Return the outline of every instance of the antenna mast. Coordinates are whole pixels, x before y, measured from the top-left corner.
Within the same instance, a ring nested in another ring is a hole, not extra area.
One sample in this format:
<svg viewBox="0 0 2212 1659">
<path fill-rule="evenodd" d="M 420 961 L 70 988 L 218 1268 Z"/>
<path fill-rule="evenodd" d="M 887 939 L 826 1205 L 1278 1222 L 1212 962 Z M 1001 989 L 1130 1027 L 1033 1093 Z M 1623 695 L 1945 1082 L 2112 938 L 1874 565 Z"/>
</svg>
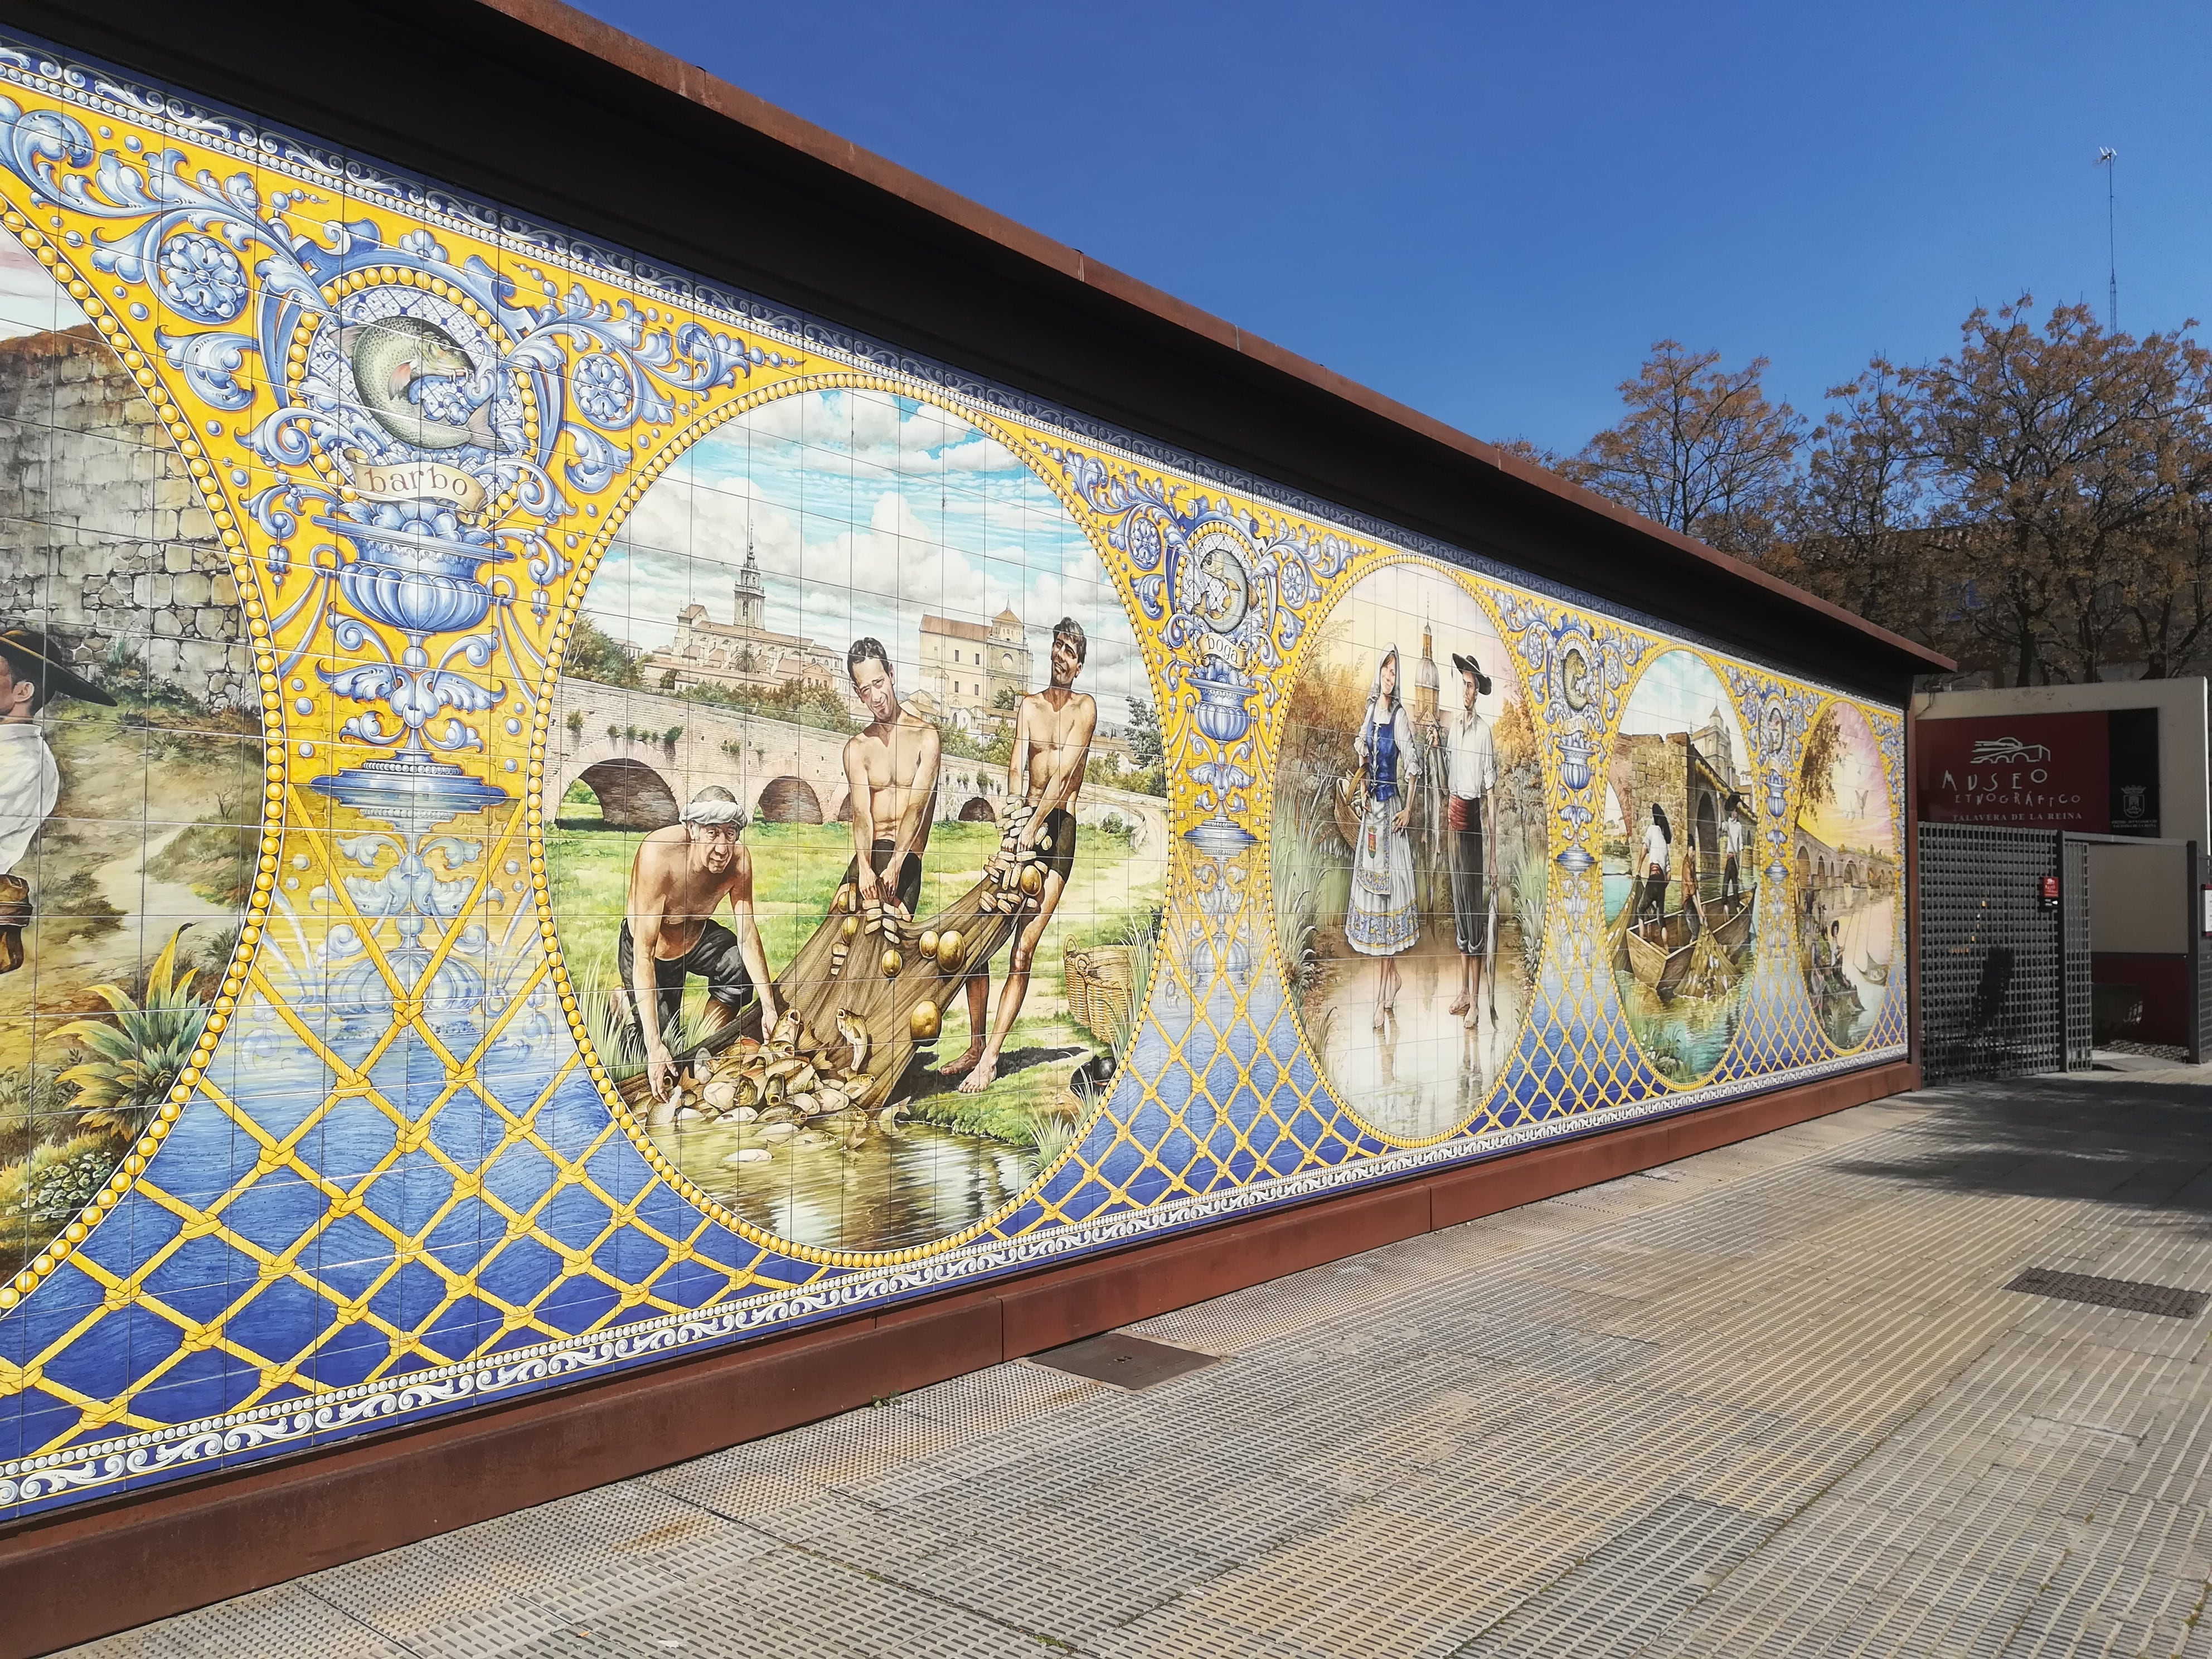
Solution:
<svg viewBox="0 0 2212 1659">
<path fill-rule="evenodd" d="M 2100 149 L 2095 164 L 2106 169 L 2107 179 L 2108 234 L 2108 332 L 2117 333 L 2117 286 L 2115 189 L 2117 150 L 2108 146 Z"/>
</svg>

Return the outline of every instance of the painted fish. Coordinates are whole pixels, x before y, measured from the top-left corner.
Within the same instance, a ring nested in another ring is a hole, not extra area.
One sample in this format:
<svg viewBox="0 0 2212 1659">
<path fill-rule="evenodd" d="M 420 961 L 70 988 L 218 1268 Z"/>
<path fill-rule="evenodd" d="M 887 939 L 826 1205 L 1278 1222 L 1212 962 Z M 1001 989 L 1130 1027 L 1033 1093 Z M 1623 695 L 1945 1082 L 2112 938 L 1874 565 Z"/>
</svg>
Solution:
<svg viewBox="0 0 2212 1659">
<path fill-rule="evenodd" d="M 421 449 L 447 450 L 474 445 L 488 448 L 500 447 L 489 422 L 489 392 L 477 393 L 471 386 L 477 370 L 466 354 L 445 331 L 422 318 L 399 315 L 348 327 L 339 340 L 351 364 L 357 395 L 363 407 L 396 439 Z M 465 408 L 463 419 L 451 418 Z"/>
</svg>

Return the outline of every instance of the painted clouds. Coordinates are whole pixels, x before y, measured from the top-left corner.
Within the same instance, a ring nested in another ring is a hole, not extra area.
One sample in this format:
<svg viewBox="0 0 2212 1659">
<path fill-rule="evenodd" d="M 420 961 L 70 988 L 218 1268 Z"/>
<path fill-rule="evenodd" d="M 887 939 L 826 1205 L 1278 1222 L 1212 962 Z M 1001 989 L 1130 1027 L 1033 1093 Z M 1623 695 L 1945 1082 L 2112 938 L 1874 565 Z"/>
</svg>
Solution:
<svg viewBox="0 0 2212 1659">
<path fill-rule="evenodd" d="M 732 585 L 750 542 L 765 580 L 767 628 L 842 649 L 864 634 L 882 639 L 903 666 L 915 664 L 924 615 L 982 623 L 1009 608 L 1022 618 L 1035 662 L 1044 662 L 1052 624 L 1066 614 L 1081 621 L 1091 641 L 1082 686 L 1100 698 L 1102 719 L 1117 726 L 1128 720 L 1127 699 L 1147 695 L 1132 630 L 1088 541 L 1049 489 L 999 441 L 927 403 L 864 390 L 800 392 L 747 413 L 700 441 L 641 501 L 588 594 L 586 607 L 607 633 L 647 652 L 670 642 L 678 611 L 696 602 L 717 623 L 732 619 Z"/>
</svg>

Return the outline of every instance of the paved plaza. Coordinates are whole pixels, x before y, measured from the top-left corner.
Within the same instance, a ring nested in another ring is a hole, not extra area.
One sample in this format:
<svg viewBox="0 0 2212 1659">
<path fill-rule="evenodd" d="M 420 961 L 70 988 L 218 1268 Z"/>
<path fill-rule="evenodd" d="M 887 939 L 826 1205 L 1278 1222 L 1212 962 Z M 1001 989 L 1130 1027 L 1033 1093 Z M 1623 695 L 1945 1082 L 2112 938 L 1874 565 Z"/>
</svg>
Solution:
<svg viewBox="0 0 2212 1659">
<path fill-rule="evenodd" d="M 2007 1289 L 2026 1269 L 2212 1291 L 2212 1091 L 2198 1073 L 2120 1058 L 2135 1070 L 1904 1096 L 1268 1284 L 1132 1328 L 1222 1361 L 1136 1393 L 1018 1361 L 754 1443 L 353 1564 L 76 1650 L 88 1656 L 2212 1656 L 2203 1615 L 2212 1561 L 2212 1315 L 2173 1317 Z"/>
</svg>

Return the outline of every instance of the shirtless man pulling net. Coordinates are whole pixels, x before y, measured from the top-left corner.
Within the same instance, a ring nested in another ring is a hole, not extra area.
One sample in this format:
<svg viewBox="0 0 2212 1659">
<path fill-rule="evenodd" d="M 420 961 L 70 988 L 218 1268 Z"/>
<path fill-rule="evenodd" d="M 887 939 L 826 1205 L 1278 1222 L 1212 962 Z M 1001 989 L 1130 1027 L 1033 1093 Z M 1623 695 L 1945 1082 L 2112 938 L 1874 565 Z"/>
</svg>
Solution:
<svg viewBox="0 0 2212 1659">
<path fill-rule="evenodd" d="M 1074 859 L 1077 829 L 1073 810 L 1081 789 L 1097 718 L 1096 699 L 1073 689 L 1087 656 L 1087 641 L 1080 624 L 1064 617 L 1053 630 L 1049 687 L 1025 696 L 1019 706 L 1008 770 L 1008 795 L 1020 798 L 1003 838 L 1002 853 L 1024 861 L 1042 850 L 1042 884 L 1015 939 L 994 1021 L 987 1025 L 989 981 L 988 956 L 984 955 L 967 981 L 966 995 L 971 1036 L 968 1049 L 941 1069 L 945 1076 L 966 1074 L 959 1088 L 966 1094 L 981 1093 L 994 1081 L 1001 1052 L 1024 1000 L 1035 956 L 1064 890 Z"/>
<path fill-rule="evenodd" d="M 973 1039 L 956 1068 L 969 1073 L 971 1093 L 988 1086 L 1020 1005 L 1034 957 L 1072 866 L 1076 834 L 1073 811 L 1097 717 L 1094 700 L 1071 689 L 1086 653 L 1082 629 L 1066 619 L 1054 629 L 1053 686 L 1024 700 L 1018 714 L 1010 789 L 1024 795 L 975 886 L 928 919 L 915 915 L 940 758 L 936 728 L 900 706 L 880 645 L 857 641 L 850 654 L 856 691 L 875 720 L 846 745 L 855 854 L 824 918 L 779 981 L 796 1054 L 833 1067 L 844 1097 L 871 1111 L 890 1101 L 916 1048 L 936 1039 L 944 1006 L 965 986 Z M 1011 937 L 1016 945 L 995 1031 L 988 1029 L 988 961 Z"/>
<path fill-rule="evenodd" d="M 901 702 L 887 651 L 878 640 L 866 636 L 853 642 L 847 657 L 854 692 L 871 717 L 871 724 L 847 741 L 842 756 L 848 788 L 854 857 L 841 881 L 839 896 L 853 896 L 852 913 L 871 938 L 886 937 L 883 925 L 911 923 L 921 896 L 923 855 L 930 836 L 941 755 L 939 729 Z M 852 1000 L 838 988 L 846 956 L 861 936 L 860 927 L 844 934 L 841 915 L 834 913 L 786 969 L 787 998 L 809 1030 L 826 1036 L 836 1028 L 835 1006 Z"/>
<path fill-rule="evenodd" d="M 900 703 L 885 647 L 874 638 L 861 638 L 848 651 L 848 666 L 856 694 L 872 717 L 872 723 L 844 745 L 843 763 L 850 794 L 854 860 L 843 879 L 856 885 L 864 905 L 896 902 L 902 916 L 911 919 L 920 897 L 923 853 L 928 842 L 941 756 L 938 728 Z"/>
</svg>

